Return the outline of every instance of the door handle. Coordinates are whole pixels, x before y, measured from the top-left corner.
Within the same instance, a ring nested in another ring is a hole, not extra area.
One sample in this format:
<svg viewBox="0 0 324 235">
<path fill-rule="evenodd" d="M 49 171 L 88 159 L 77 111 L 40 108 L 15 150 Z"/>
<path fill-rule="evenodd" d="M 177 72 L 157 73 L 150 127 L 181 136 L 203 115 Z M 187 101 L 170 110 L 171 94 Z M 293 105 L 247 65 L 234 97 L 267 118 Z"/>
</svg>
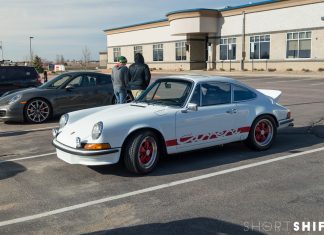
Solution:
<svg viewBox="0 0 324 235">
<path fill-rule="evenodd" d="M 227 111 L 226 112 L 226 113 L 231 114 L 236 114 L 237 113 L 237 109 L 232 109 Z"/>
</svg>

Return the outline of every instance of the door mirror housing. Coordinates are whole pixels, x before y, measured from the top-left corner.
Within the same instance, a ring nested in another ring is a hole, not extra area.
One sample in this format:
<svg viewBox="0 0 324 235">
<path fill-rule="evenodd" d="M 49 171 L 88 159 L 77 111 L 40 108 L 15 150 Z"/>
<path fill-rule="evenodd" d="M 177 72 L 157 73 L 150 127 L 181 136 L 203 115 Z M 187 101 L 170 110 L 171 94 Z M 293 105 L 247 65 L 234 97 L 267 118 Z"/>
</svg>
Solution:
<svg viewBox="0 0 324 235">
<path fill-rule="evenodd" d="M 182 110 L 183 113 L 187 113 L 189 111 L 196 111 L 194 112 L 198 111 L 198 105 L 193 103 L 188 103 L 187 107 L 185 108 L 187 109 Z"/>
<path fill-rule="evenodd" d="M 70 91 L 74 89 L 74 86 L 70 85 L 68 85 L 64 88 L 68 91 Z"/>
</svg>

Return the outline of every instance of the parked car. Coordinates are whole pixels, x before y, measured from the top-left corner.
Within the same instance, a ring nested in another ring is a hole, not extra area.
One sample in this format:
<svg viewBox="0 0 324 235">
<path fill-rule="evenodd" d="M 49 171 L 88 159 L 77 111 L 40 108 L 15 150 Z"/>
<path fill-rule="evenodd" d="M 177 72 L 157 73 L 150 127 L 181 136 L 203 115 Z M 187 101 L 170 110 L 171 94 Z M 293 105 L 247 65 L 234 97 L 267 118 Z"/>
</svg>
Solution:
<svg viewBox="0 0 324 235">
<path fill-rule="evenodd" d="M 239 141 L 244 141 L 252 148 L 258 150 L 266 150 L 272 145 L 276 137 L 277 129 L 292 125 L 293 120 L 290 116 L 290 111 L 278 103 L 281 92 L 272 90 L 256 90 L 238 81 L 229 78 L 194 76 L 178 76 L 159 79 L 148 88 L 139 98 L 131 103 L 83 110 L 66 114 L 61 117 L 59 128 L 53 130 L 54 139 L 52 144 L 56 147 L 57 157 L 71 164 L 96 165 L 114 164 L 122 160 L 129 171 L 141 174 L 151 172 L 156 166 L 160 157 L 166 154 L 172 154 L 204 148 Z"/>
<path fill-rule="evenodd" d="M 46 121 L 53 117 L 61 115 L 65 113 L 77 110 L 113 104 L 115 101 L 111 78 L 110 75 L 92 72 L 71 72 L 62 74 L 42 85 L 36 88 L 25 89 L 20 91 L 15 92 L 0 98 L 0 119 L 7 121 L 17 121 L 21 122 L 26 121 L 33 123 L 41 123 Z"/>
<path fill-rule="evenodd" d="M 37 72 L 34 67 L 22 66 L 0 66 L 0 96 L 9 91 L 25 88 L 34 87 L 41 85 L 40 78 L 39 74 Z"/>
</svg>

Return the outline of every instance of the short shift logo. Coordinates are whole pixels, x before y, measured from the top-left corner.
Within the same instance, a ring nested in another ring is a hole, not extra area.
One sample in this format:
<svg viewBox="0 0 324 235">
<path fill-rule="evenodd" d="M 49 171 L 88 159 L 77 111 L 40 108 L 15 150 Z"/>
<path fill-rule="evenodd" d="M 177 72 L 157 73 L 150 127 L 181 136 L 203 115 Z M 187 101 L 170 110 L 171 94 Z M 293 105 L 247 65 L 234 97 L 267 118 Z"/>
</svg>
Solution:
<svg viewBox="0 0 324 235">
<path fill-rule="evenodd" d="M 293 225 L 293 230 L 297 232 L 320 232 L 324 231 L 324 222 L 294 222 Z"/>
<path fill-rule="evenodd" d="M 301 233 L 306 232 L 304 233 L 311 232 L 324 232 L 324 222 L 318 221 L 320 222 L 308 221 L 297 222 L 285 221 L 271 221 L 273 222 L 265 221 L 258 221 L 256 222 L 244 222 L 244 231 L 246 232 L 250 231 L 271 232 L 277 233 L 290 232 L 297 232 Z"/>
</svg>

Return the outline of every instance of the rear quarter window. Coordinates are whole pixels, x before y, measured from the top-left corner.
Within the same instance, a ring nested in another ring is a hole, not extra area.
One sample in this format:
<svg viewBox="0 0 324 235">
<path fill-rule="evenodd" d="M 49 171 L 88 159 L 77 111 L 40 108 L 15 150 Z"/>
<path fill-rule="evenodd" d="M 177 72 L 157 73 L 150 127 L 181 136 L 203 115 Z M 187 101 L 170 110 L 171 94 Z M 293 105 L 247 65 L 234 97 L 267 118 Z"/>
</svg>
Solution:
<svg viewBox="0 0 324 235">
<path fill-rule="evenodd" d="M 248 100 L 255 99 L 257 96 L 254 92 L 246 88 L 238 86 L 233 86 L 234 100 L 234 102 L 246 101 Z"/>
<path fill-rule="evenodd" d="M 97 80 L 96 84 L 100 86 L 103 85 L 111 84 L 112 83 L 111 78 L 111 76 L 109 75 L 99 75 L 97 76 Z"/>
<path fill-rule="evenodd" d="M 0 71 L 0 80 L 12 81 L 27 80 L 33 80 L 37 78 L 38 76 L 38 75 L 35 69 L 31 67 L 25 67 L 13 66 L 11 67 L 1 68 Z"/>
</svg>

